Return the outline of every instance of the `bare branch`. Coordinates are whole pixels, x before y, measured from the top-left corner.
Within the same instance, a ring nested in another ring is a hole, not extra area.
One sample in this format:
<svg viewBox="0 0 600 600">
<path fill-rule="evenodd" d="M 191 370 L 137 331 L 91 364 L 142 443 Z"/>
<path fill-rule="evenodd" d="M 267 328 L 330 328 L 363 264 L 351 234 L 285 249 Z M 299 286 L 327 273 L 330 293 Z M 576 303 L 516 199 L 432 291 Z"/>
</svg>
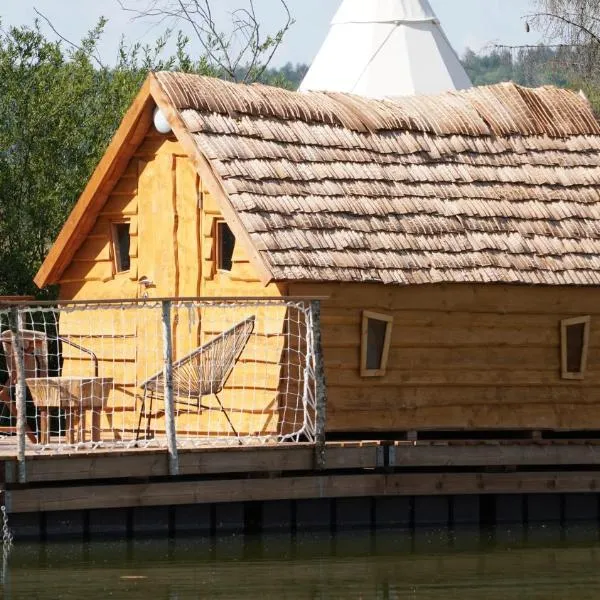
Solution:
<svg viewBox="0 0 600 600">
<path fill-rule="evenodd" d="M 571 81 L 585 82 L 594 85 L 600 84 L 600 2 L 596 0 L 530 0 L 535 9 L 524 17 L 528 31 L 532 26 L 542 33 L 546 49 L 556 49 L 556 55 L 549 61 L 561 69 L 561 75 Z M 535 53 L 535 47 L 528 45 L 507 47 L 511 50 L 529 50 Z"/>
<path fill-rule="evenodd" d="M 284 14 L 283 24 L 275 33 L 264 34 L 255 9 L 255 0 L 244 0 L 248 6 L 238 8 L 231 13 L 231 26 L 227 32 L 221 31 L 216 22 L 212 8 L 212 0 L 149 0 L 144 8 L 135 8 L 132 4 L 143 0 L 117 0 L 122 9 L 133 14 L 133 19 L 149 19 L 161 22 L 168 18 L 172 24 L 178 21 L 190 27 L 199 43 L 205 58 L 217 71 L 227 78 L 247 82 L 251 82 L 261 78 L 272 61 L 286 34 L 294 22 L 286 0 L 278 0 Z"/>
<path fill-rule="evenodd" d="M 50 28 L 60 39 L 68 44 L 77 50 L 90 55 L 93 60 L 97 63 L 99 67 L 103 69 L 105 66 L 97 55 L 88 52 L 82 47 L 76 44 L 68 39 L 58 32 L 58 31 L 54 26 L 50 19 L 35 7 L 34 8 L 34 12 L 45 21 Z"/>
<path fill-rule="evenodd" d="M 597 35 L 587 27 L 585 27 L 582 23 L 574 21 L 567 16 L 558 14 L 541 12 L 531 16 L 535 18 L 547 18 L 559 21 L 565 24 L 573 27 L 585 33 L 591 37 L 596 43 L 600 43 L 600 36 Z"/>
</svg>

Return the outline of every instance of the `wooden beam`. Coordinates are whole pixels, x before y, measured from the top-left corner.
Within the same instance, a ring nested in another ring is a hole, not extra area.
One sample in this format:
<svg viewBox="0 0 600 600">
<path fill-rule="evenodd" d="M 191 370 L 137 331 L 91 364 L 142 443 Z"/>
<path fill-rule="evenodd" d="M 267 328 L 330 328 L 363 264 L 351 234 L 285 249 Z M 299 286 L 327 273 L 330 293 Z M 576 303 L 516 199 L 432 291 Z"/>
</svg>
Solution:
<svg viewBox="0 0 600 600">
<path fill-rule="evenodd" d="M 151 123 L 153 102 L 150 92 L 150 81 L 147 79 L 125 116 L 105 153 L 68 218 L 34 279 L 37 286 L 41 288 L 58 281 L 80 245 L 92 229 L 98 213 L 104 204 L 111 190 L 125 170 L 129 161 L 137 146 L 141 142 Z"/>
<path fill-rule="evenodd" d="M 198 481 L 179 481 L 137 484 L 31 488 L 5 491 L 5 502 L 9 513 L 17 513 L 115 508 L 233 502 L 320 498 L 441 495 L 503 494 L 526 493 L 597 493 L 600 488 L 600 472 L 534 472 L 530 473 L 512 473 L 392 474 L 326 475 L 318 476 Z"/>
<path fill-rule="evenodd" d="M 548 467 L 593 466 L 600 465 L 600 444 L 568 444 L 552 443 L 544 444 L 478 443 L 474 444 L 404 443 L 400 442 L 389 448 L 389 468 L 433 468 L 444 469 L 452 467 Z M 27 457 L 28 482 L 33 483 L 115 479 L 164 477 L 168 475 L 166 450 L 129 449 L 60 455 L 32 455 Z M 233 448 L 211 448 L 180 450 L 180 473 L 187 476 L 208 476 L 220 474 L 296 472 L 312 473 L 314 468 L 313 444 Z M 383 467 L 383 447 L 376 443 L 330 443 L 326 451 L 326 470 L 333 471 L 344 470 L 375 469 Z M 6 456 L 2 470 L 7 484 L 16 483 L 16 464 L 14 456 Z"/>
<path fill-rule="evenodd" d="M 199 149 L 184 123 L 177 109 L 173 105 L 155 76 L 150 73 L 150 91 L 154 100 L 163 113 L 181 145 L 194 165 L 204 185 L 217 202 L 218 206 L 236 238 L 242 245 L 258 274 L 262 283 L 267 286 L 274 278 L 270 268 L 261 254 L 258 250 L 226 193 L 221 177 L 217 174 L 210 162 Z"/>
<path fill-rule="evenodd" d="M 399 443 L 389 449 L 390 454 L 389 463 L 390 468 L 461 467 L 527 466 L 549 466 L 600 465 L 600 445 L 584 444 L 579 445 L 551 444 L 469 444 L 463 445 Z"/>
<path fill-rule="evenodd" d="M 115 479 L 164 477 L 168 476 L 168 460 L 166 450 L 124 450 L 101 453 L 27 456 L 27 478 L 29 483 Z M 204 475 L 301 471 L 312 472 L 314 465 L 314 446 L 310 444 L 299 445 L 229 448 L 209 448 L 198 450 L 179 450 L 180 475 Z M 343 447 L 333 446 L 327 450 L 327 469 L 350 469 L 377 468 L 377 445 Z M 6 483 L 16 483 L 16 463 L 13 457 L 3 462 Z"/>
</svg>

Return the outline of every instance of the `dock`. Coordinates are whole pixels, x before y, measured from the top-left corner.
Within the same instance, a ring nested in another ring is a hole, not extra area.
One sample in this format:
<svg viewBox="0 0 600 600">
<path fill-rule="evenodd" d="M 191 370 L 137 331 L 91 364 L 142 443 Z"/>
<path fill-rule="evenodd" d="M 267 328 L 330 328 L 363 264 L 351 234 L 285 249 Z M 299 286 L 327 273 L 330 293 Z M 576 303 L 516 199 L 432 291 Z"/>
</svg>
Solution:
<svg viewBox="0 0 600 600">
<path fill-rule="evenodd" d="M 475 525 L 553 521 L 597 520 L 600 513 L 600 440 L 475 440 L 406 442 L 377 440 L 326 443 L 324 465 L 316 460 L 314 444 L 302 444 L 182 449 L 179 454 L 179 475 L 170 477 L 168 451 L 160 449 L 124 449 L 81 451 L 68 454 L 33 454 L 26 456 L 27 484 L 18 483 L 16 458 L 8 452 L 0 458 L 3 498 L 16 539 L 31 538 L 117 536 L 211 534 L 228 531 L 238 532 L 287 531 L 368 528 Z"/>
</svg>

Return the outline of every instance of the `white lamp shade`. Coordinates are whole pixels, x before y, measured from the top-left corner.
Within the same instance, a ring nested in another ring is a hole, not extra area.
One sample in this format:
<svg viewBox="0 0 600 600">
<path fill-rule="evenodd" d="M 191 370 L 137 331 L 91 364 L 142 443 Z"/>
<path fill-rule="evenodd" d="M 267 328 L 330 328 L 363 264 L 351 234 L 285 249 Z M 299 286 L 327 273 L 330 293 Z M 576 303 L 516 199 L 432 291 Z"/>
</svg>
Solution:
<svg viewBox="0 0 600 600">
<path fill-rule="evenodd" d="M 172 129 L 165 115 L 159 107 L 156 107 L 154 111 L 153 121 L 155 127 L 158 132 L 162 134 L 166 134 L 170 133 Z"/>
</svg>

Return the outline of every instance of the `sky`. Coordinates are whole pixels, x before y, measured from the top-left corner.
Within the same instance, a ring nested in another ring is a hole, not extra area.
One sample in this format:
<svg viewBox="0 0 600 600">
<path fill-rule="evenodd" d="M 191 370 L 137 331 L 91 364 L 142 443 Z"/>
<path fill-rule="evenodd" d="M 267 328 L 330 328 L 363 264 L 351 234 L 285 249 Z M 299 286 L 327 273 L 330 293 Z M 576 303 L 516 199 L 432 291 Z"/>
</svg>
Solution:
<svg viewBox="0 0 600 600">
<path fill-rule="evenodd" d="M 77 41 L 94 26 L 100 16 L 106 16 L 109 20 L 100 50 L 103 63 L 113 63 L 122 34 L 130 42 L 138 41 L 151 43 L 165 27 L 146 21 L 132 21 L 132 15 L 122 10 L 117 0 L 0 0 L 0 20 L 3 26 L 31 24 L 35 18 L 34 7 L 50 19 L 57 30 L 66 38 Z M 476 51 L 483 50 L 497 44 L 507 45 L 534 44 L 541 40 L 535 32 L 526 33 L 523 17 L 528 13 L 528 0 L 429 0 L 456 51 L 462 55 L 467 47 Z M 274 59 L 274 66 L 288 63 L 311 63 L 327 33 L 330 21 L 342 0 L 287 0 L 295 22 Z M 259 18 L 264 27 L 274 32 L 282 24 L 283 14 L 278 0 L 255 0 Z M 245 5 L 248 0 L 213 0 L 213 5 L 217 7 L 219 23 L 225 28 L 229 22 L 227 16 L 235 8 Z M 121 0 L 127 5 L 143 8 L 149 0 Z"/>
</svg>

